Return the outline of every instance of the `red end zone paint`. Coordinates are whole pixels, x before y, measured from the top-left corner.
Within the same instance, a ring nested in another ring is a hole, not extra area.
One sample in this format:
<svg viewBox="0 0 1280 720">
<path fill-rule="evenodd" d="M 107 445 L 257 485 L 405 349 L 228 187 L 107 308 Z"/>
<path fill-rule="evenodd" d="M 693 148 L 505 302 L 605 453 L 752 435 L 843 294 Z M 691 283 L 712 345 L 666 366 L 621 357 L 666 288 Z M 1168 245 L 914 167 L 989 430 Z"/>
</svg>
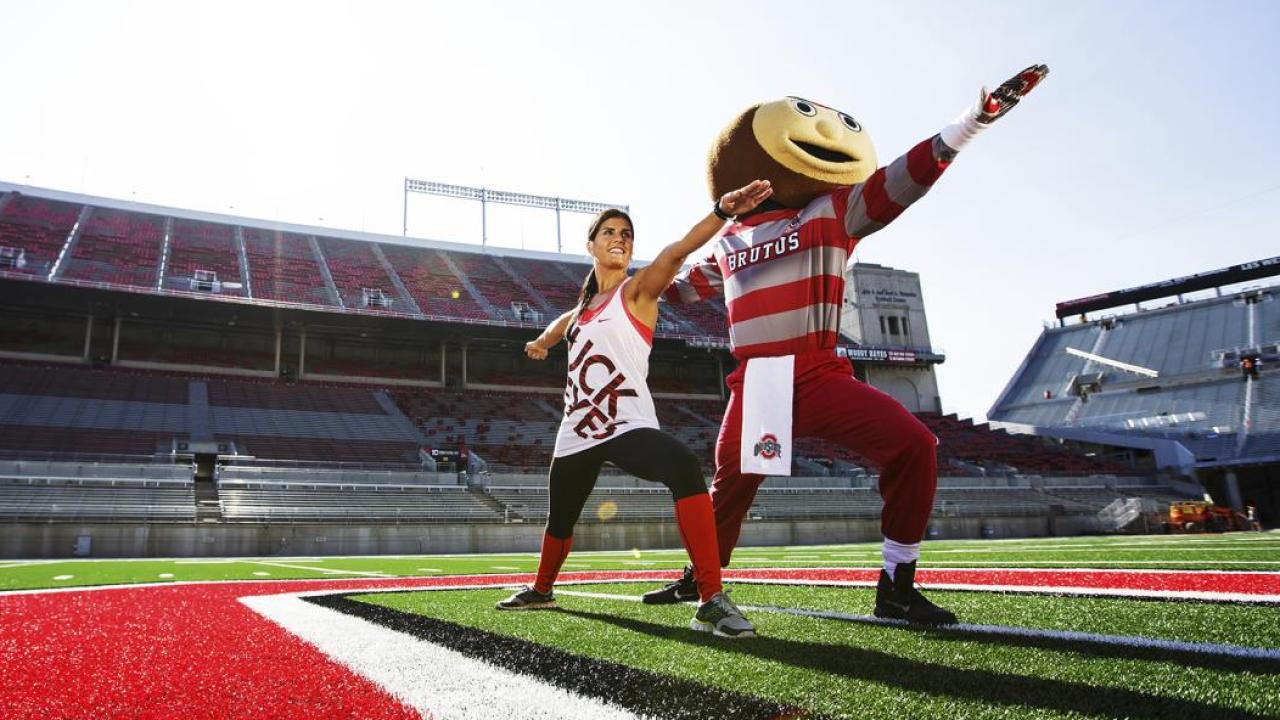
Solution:
<svg viewBox="0 0 1280 720">
<path fill-rule="evenodd" d="M 417 718 L 417 714 L 381 689 L 237 602 L 238 597 L 307 591 L 434 587 L 527 582 L 528 575 L 299 581 L 217 582 L 0 595 L 0 709 L 5 719 L 131 717 L 190 720 L 222 718 L 364 718 L 370 720 Z M 921 570 L 921 583 L 1032 587 L 1075 587 L 1084 590 L 1127 590 L 1153 592 L 1208 591 L 1280 596 L 1280 573 L 948 570 Z M 742 570 L 728 573 L 729 578 L 866 584 L 874 582 L 878 569 Z M 669 579 L 669 572 L 564 573 L 563 581 Z"/>
<path fill-rule="evenodd" d="M 455 578 L 317 581 L 218 582 L 0 595 L 0 715 L 4 720 L 132 718 L 194 720 L 236 718 L 359 718 L 371 720 L 419 718 L 418 714 L 376 686 L 260 616 L 236 600 L 244 596 L 320 590 L 436 586 L 525 582 L 527 575 Z M 618 573 L 598 574 L 600 579 L 617 579 Z M 591 572 L 578 579 L 594 579 Z"/>
</svg>

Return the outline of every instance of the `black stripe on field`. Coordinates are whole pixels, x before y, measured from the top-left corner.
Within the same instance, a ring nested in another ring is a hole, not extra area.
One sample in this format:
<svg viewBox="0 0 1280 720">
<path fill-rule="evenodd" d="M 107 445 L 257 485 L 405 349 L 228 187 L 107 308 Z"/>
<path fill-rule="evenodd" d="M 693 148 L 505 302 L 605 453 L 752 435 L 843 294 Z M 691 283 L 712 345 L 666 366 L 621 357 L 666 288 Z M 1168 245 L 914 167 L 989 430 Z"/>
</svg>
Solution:
<svg viewBox="0 0 1280 720">
<path fill-rule="evenodd" d="M 834 622 L 865 625 L 919 634 L 940 642 L 972 643 L 995 646 L 1031 648 L 1089 656 L 1153 662 L 1171 663 L 1219 671 L 1280 675 L 1280 660 L 1273 657 L 1248 657 L 1215 652 L 1211 649 L 1196 650 L 1148 645 L 1112 643 L 1089 638 L 1026 634 L 1012 631 L 1022 628 L 1012 628 L 1005 633 L 993 625 L 984 631 L 958 626 L 913 624 L 895 621 L 887 622 L 871 617 L 842 617 L 836 613 L 819 617 Z M 758 606 L 760 610 L 788 614 L 788 608 Z M 813 613 L 838 612 L 834 611 L 803 609 Z M 1044 632 L 1061 632 L 1044 627 Z M 1028 627 L 1032 632 L 1042 628 Z M 1175 641 L 1192 644 L 1196 641 Z"/>
<path fill-rule="evenodd" d="M 640 715 L 669 720 L 693 720 L 712 717 L 770 720 L 781 718 L 808 718 L 824 720 L 825 716 L 813 715 L 801 709 L 745 694 L 700 684 L 695 682 L 570 653 L 560 649 L 428 617 L 352 600 L 342 595 L 302 597 L 305 601 L 369 621 L 386 628 L 422 639 L 513 672 L 535 677 L 566 690 L 613 704 Z M 728 643 L 754 641 L 724 640 Z"/>
<path fill-rule="evenodd" d="M 1273 701 L 1257 712 L 1171 694 L 1161 695 L 1146 691 L 1081 682 L 946 665 L 945 655 L 937 662 L 909 658 L 855 645 L 765 637 L 723 645 L 725 650 L 768 662 L 784 663 L 799 668 L 940 699 L 953 698 L 1003 706 L 1005 714 L 1016 715 L 1041 709 L 1076 715 L 1162 720 L 1166 718 L 1224 720 L 1276 717 Z M 597 612 L 560 609 L 563 613 L 682 644 L 699 645 L 704 639 L 665 625 Z M 900 717 L 917 716 L 905 709 Z M 1068 655 L 1062 662 L 1073 662 Z"/>
</svg>

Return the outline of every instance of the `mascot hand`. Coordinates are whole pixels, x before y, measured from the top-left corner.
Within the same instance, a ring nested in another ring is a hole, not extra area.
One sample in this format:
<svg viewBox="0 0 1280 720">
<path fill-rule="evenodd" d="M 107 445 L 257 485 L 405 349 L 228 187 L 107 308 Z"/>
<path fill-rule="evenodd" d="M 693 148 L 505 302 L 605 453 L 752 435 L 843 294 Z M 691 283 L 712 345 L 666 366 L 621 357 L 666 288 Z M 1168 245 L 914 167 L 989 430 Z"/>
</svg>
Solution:
<svg viewBox="0 0 1280 720">
<path fill-rule="evenodd" d="M 1049 68 L 1041 63 L 1025 69 L 999 86 L 995 91 L 989 92 L 984 88 L 975 112 L 977 121 L 984 124 L 990 124 L 1001 117 L 1015 106 L 1022 98 L 1033 90 L 1049 72 Z"/>
</svg>

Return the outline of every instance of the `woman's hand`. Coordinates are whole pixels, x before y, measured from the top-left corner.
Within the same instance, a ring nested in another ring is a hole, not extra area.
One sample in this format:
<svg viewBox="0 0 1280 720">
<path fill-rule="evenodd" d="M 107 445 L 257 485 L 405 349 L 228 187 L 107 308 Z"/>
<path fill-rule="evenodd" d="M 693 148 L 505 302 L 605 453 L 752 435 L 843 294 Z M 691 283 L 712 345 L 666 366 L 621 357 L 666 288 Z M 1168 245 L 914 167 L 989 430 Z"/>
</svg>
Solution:
<svg viewBox="0 0 1280 720">
<path fill-rule="evenodd" d="M 719 200 L 718 205 L 721 211 L 731 216 L 735 216 L 747 213 L 754 209 L 772 195 L 773 190 L 771 184 L 768 180 L 756 180 L 746 186 L 725 194 Z"/>
<path fill-rule="evenodd" d="M 525 349 L 526 354 L 530 359 L 537 360 L 545 360 L 548 355 L 548 350 L 540 345 L 535 341 L 526 342 Z"/>
</svg>

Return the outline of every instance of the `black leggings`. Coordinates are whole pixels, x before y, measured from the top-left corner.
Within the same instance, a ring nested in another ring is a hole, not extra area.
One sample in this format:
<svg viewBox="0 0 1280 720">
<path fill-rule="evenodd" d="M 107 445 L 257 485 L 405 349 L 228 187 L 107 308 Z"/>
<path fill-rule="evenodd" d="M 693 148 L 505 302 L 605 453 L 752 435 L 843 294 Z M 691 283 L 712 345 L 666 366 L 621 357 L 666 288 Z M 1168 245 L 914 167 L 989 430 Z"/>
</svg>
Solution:
<svg viewBox="0 0 1280 720">
<path fill-rule="evenodd" d="M 555 538 L 566 539 L 572 535 L 574 527 L 596 482 L 602 465 L 607 461 L 628 473 L 645 480 L 661 482 L 671 490 L 676 501 L 708 491 L 697 457 L 679 441 L 667 433 L 651 428 L 637 428 L 598 445 L 568 456 L 553 458 L 549 475 L 549 510 L 546 532 Z"/>
</svg>

